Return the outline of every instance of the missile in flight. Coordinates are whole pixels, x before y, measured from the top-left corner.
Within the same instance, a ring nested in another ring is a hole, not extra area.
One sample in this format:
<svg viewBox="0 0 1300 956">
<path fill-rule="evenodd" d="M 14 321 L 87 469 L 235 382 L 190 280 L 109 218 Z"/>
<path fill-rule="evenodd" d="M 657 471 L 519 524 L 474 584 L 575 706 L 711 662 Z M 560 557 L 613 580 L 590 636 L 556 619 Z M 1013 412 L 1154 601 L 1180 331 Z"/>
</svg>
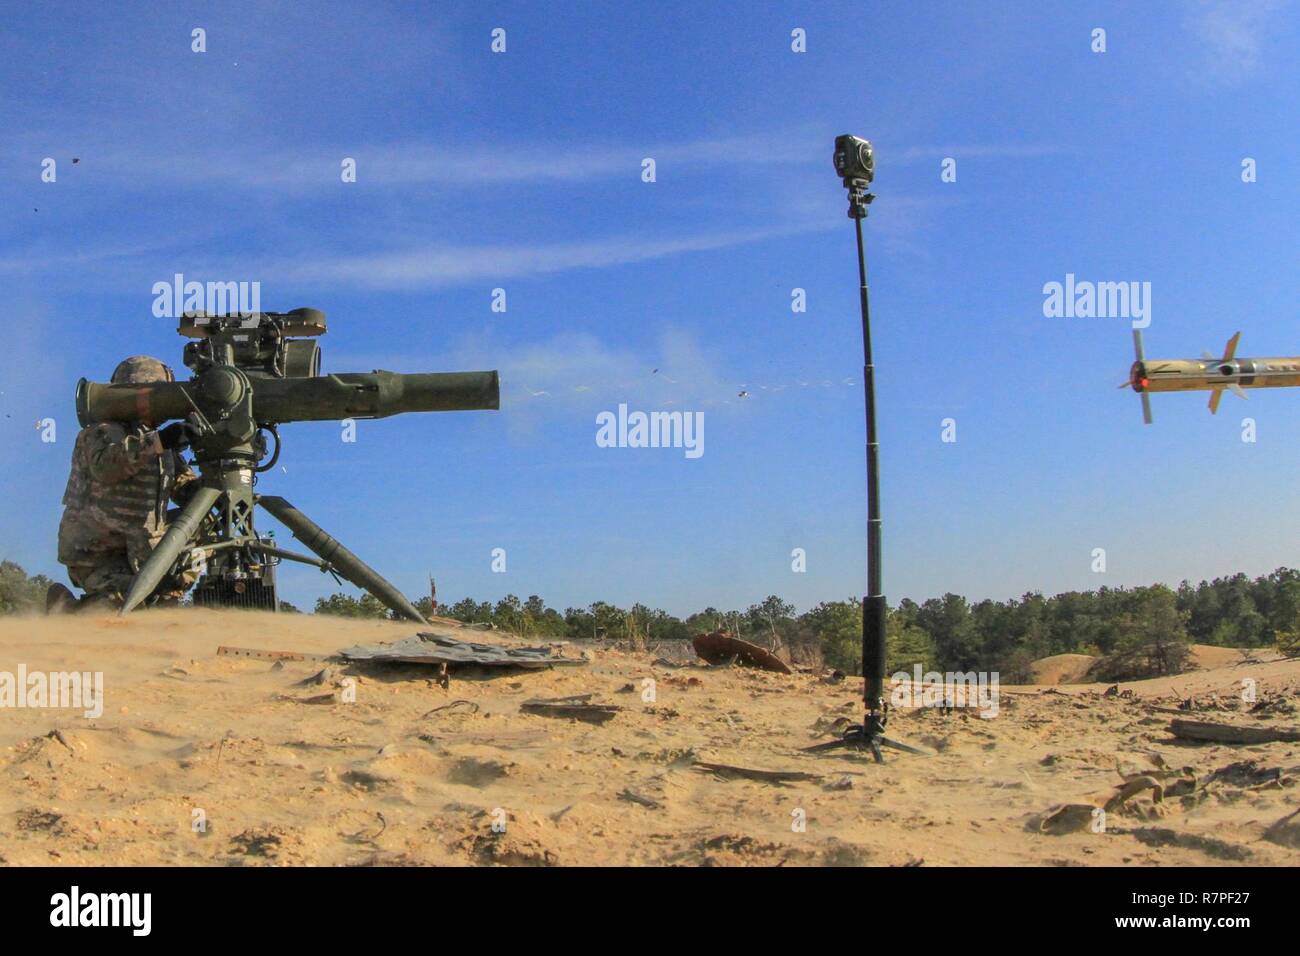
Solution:
<svg viewBox="0 0 1300 956">
<path fill-rule="evenodd" d="M 1128 378 L 1119 388 L 1130 387 L 1141 396 L 1144 423 L 1153 423 L 1149 394 L 1155 392 L 1210 391 L 1208 407 L 1212 415 L 1216 413 L 1224 391 L 1230 391 L 1245 400 L 1245 389 L 1300 386 L 1300 356 L 1256 358 L 1237 358 L 1236 351 L 1241 334 L 1237 332 L 1227 341 L 1222 357 L 1217 358 L 1207 352 L 1199 359 L 1145 359 L 1141 329 L 1133 329 L 1135 359 Z"/>
</svg>

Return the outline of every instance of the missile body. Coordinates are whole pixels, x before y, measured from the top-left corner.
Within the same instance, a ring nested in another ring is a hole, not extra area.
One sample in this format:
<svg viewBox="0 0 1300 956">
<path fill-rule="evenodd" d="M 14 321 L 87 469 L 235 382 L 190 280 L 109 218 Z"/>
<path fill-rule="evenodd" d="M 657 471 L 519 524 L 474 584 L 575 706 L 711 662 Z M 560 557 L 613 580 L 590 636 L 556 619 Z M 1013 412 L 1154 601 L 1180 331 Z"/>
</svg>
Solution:
<svg viewBox="0 0 1300 956">
<path fill-rule="evenodd" d="M 1129 382 L 1135 392 L 1162 392 L 1191 391 L 1230 388 L 1234 385 L 1243 388 L 1291 387 L 1300 385 L 1300 357 L 1245 358 L 1227 360 L 1147 360 L 1133 363 Z"/>
<path fill-rule="evenodd" d="M 1237 332 L 1226 343 L 1222 357 L 1217 359 L 1206 353 L 1202 359 L 1146 360 L 1144 353 L 1141 330 L 1134 328 L 1133 335 L 1136 360 L 1131 367 L 1128 381 L 1121 384 L 1121 388 L 1128 386 L 1141 396 L 1144 423 L 1152 424 L 1152 417 L 1149 394 L 1157 392 L 1210 391 L 1208 407 L 1211 414 L 1215 414 L 1225 390 L 1229 390 L 1241 398 L 1246 398 L 1245 389 L 1300 386 L 1300 357 L 1236 358 L 1235 353 L 1241 333 Z"/>
</svg>

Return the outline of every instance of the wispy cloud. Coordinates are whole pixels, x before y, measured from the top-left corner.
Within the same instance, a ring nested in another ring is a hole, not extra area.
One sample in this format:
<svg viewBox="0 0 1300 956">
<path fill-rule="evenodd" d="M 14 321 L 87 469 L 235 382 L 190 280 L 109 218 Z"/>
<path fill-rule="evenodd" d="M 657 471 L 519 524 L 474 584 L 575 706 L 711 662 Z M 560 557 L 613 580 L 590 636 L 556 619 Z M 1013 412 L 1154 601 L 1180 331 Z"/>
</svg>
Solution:
<svg viewBox="0 0 1300 956">
<path fill-rule="evenodd" d="M 837 222 L 708 233 L 656 239 L 625 235 L 586 241 L 507 245 L 453 245 L 438 243 L 360 256 L 317 256 L 265 265 L 265 271 L 282 279 L 325 286 L 342 285 L 373 289 L 411 289 L 434 288 L 481 280 L 499 280 L 534 277 L 577 269 L 610 267 L 823 231 L 839 226 Z"/>
<path fill-rule="evenodd" d="M 892 160 L 902 162 L 910 162 L 944 157 L 965 158 L 1001 158 L 1016 159 L 1058 155 L 1066 151 L 1062 146 L 1047 144 L 952 144 L 936 146 L 918 146 L 908 147 L 891 154 L 879 154 L 881 160 Z"/>
<path fill-rule="evenodd" d="M 357 256 L 311 248 L 277 259 L 264 257 L 259 253 L 233 258 L 191 251 L 179 252 L 168 242 L 141 243 L 130 247 L 113 241 L 67 253 L 54 252 L 47 244 L 9 253 L 0 260 L 0 275 L 38 275 L 56 272 L 84 277 L 101 276 L 110 287 L 147 289 L 151 283 L 141 286 L 141 274 L 167 280 L 177 271 L 196 281 L 226 281 L 233 277 L 252 277 L 264 282 L 292 282 L 327 289 L 347 288 L 383 291 L 411 291 L 446 288 L 478 282 L 540 277 L 574 270 L 607 268 L 829 231 L 839 227 L 839 220 L 828 216 L 823 221 L 653 238 L 627 234 L 589 240 L 504 244 L 419 243 Z"/>
<path fill-rule="evenodd" d="M 579 182 L 620 177 L 639 178 L 643 159 L 653 158 L 659 175 L 718 166 L 745 167 L 828 163 L 824 132 L 796 129 L 741 135 L 702 138 L 688 141 L 604 144 L 511 143 L 505 146 L 433 145 L 425 142 L 316 145 L 298 149 L 269 149 L 248 155 L 177 147 L 170 143 L 144 143 L 128 149 L 119 146 L 85 147 L 84 133 L 77 137 L 89 171 L 109 176 L 128 187 L 152 188 L 161 183 L 272 188 L 279 191 L 338 185 L 344 158 L 355 159 L 358 182 L 388 186 L 434 185 L 457 186 L 547 182 Z M 67 136 L 28 136 L 20 152 L 40 155 L 61 154 L 59 145 Z"/>
<path fill-rule="evenodd" d="M 1237 81 L 1258 70 L 1264 58 L 1264 49 L 1274 16 L 1289 5 L 1285 0 L 1203 0 L 1188 15 L 1188 28 L 1205 50 L 1204 62 L 1198 65 L 1198 75 L 1209 74 L 1221 80 Z"/>
</svg>

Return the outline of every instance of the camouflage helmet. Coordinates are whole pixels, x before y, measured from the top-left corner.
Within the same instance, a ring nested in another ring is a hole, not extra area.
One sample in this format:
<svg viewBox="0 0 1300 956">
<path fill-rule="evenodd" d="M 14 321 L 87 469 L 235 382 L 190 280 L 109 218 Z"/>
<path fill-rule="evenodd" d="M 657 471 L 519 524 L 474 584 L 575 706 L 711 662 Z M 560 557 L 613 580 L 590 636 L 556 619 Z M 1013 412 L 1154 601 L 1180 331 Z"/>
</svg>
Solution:
<svg viewBox="0 0 1300 956">
<path fill-rule="evenodd" d="M 111 384 L 131 384 L 136 385 L 157 382 L 170 382 L 175 380 L 172 370 L 159 360 L 149 356 L 138 355 L 127 358 L 118 364 L 111 377 Z"/>
</svg>

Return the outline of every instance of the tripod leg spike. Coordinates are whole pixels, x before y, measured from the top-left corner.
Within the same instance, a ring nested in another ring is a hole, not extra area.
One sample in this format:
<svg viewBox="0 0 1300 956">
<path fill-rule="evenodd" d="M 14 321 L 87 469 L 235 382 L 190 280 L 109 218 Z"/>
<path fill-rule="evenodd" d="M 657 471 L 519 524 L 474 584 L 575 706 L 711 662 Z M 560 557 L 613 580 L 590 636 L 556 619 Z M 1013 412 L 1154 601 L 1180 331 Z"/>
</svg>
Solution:
<svg viewBox="0 0 1300 956">
<path fill-rule="evenodd" d="M 423 624 L 429 623 L 396 587 L 339 542 L 328 534 L 284 498 L 276 496 L 258 496 L 257 502 L 292 532 L 302 543 L 355 585 L 366 590 L 385 605 L 407 619 Z"/>
<path fill-rule="evenodd" d="M 118 615 L 126 615 L 151 595 L 183 550 L 190 544 L 203 518 L 222 495 L 219 489 L 203 485 L 196 490 L 177 518 L 172 523 L 133 580 Z"/>
</svg>

